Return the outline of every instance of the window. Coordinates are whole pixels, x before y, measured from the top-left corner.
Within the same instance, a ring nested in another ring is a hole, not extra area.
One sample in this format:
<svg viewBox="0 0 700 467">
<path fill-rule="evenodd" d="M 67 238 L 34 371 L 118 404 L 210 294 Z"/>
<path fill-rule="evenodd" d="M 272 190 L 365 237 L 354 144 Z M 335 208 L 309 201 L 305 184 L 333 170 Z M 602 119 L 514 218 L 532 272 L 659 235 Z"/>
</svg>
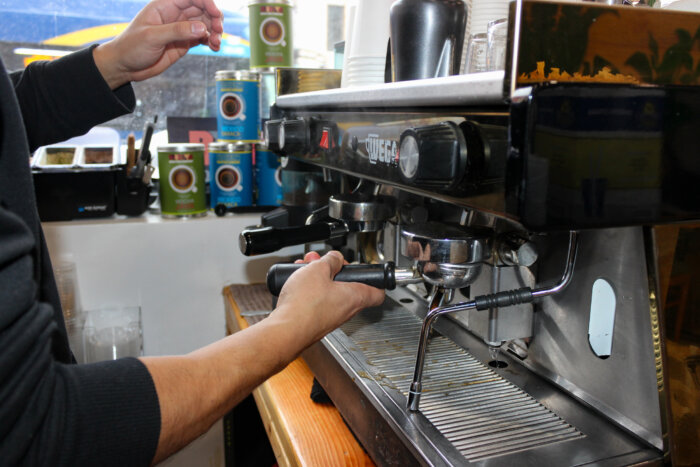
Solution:
<svg viewBox="0 0 700 467">
<path fill-rule="evenodd" d="M 0 55 L 8 71 L 24 68 L 30 61 L 52 59 L 96 43 L 106 41 L 118 34 L 149 0 L 98 0 L 86 1 L 64 0 L 7 0 L 0 3 Z M 139 137 L 146 120 L 152 121 L 154 116 L 159 115 L 156 131 L 165 129 L 167 116 L 213 117 L 216 113 L 214 72 L 223 69 L 247 69 L 249 62 L 247 9 L 244 2 L 240 1 L 241 7 L 234 11 L 225 10 L 224 41 L 221 53 L 213 54 L 203 45 L 192 50 L 176 64 L 161 75 L 146 81 L 133 84 L 138 102 L 134 112 L 111 121 L 107 125 L 118 130 L 123 139 L 132 131 Z"/>
</svg>

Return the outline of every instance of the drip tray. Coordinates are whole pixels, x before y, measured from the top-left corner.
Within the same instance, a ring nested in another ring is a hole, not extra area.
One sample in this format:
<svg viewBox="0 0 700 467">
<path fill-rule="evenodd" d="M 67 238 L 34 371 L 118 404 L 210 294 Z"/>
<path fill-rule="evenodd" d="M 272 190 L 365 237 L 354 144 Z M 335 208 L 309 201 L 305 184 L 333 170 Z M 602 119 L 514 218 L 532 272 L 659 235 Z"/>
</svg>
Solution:
<svg viewBox="0 0 700 467">
<path fill-rule="evenodd" d="M 484 344 L 450 319 L 439 318 L 426 354 L 420 412 L 412 413 L 406 409 L 407 392 L 412 379 L 422 319 L 418 317 L 425 305 L 424 299 L 403 288 L 392 292 L 382 307 L 366 310 L 305 352 L 304 357 L 360 441 L 379 465 L 517 465 L 525 462 L 543 465 L 578 465 L 616 458 L 611 465 L 620 465 L 660 458 L 660 454 L 631 438 L 601 417 L 505 356 L 506 368 L 494 369 L 481 361 L 488 361 L 488 349 Z"/>
</svg>

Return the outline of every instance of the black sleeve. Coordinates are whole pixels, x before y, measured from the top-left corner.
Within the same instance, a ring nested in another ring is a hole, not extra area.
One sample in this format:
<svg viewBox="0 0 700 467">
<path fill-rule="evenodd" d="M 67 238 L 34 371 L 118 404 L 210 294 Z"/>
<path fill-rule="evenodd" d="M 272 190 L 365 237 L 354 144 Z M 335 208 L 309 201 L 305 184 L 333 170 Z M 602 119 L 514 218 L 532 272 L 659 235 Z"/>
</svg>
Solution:
<svg viewBox="0 0 700 467">
<path fill-rule="evenodd" d="M 32 253 L 35 247 L 34 237 L 24 222 L 0 201 L 0 327 L 0 465 L 149 465 L 155 453 L 160 429 L 160 415 L 158 399 L 152 379 L 146 367 L 136 358 L 85 365 L 73 365 L 58 362 L 52 350 L 58 328 L 55 311 L 50 304 L 39 301 Z"/>
<path fill-rule="evenodd" d="M 31 63 L 25 70 L 10 74 L 21 111 L 31 152 L 40 146 L 62 141 L 71 137 L 84 134 L 96 125 L 103 123 L 133 110 L 135 103 L 135 97 L 130 83 L 112 91 L 102 77 L 94 61 L 92 51 L 94 46 L 48 62 L 43 61 Z"/>
</svg>

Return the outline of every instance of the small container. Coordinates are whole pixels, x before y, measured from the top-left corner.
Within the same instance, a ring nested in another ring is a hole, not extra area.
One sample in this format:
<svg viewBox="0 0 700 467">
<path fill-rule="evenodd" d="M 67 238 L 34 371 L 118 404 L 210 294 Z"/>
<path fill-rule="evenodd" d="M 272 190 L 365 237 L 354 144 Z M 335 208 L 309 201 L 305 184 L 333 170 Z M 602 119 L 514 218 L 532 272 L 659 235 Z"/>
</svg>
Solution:
<svg viewBox="0 0 700 467">
<path fill-rule="evenodd" d="M 281 206 L 283 198 L 280 159 L 276 154 L 268 150 L 264 144 L 257 144 L 255 148 L 255 169 L 256 177 L 257 197 L 256 204 L 259 206 Z"/>
<path fill-rule="evenodd" d="M 116 147 L 112 146 L 85 146 L 79 151 L 78 158 L 78 165 L 82 167 L 89 168 L 109 167 L 118 164 L 118 152 Z"/>
<path fill-rule="evenodd" d="M 210 206 L 215 211 L 219 205 L 227 208 L 249 206 L 253 205 L 253 182 L 252 145 L 247 143 L 236 143 L 217 142 L 209 144 L 210 170 Z"/>
<path fill-rule="evenodd" d="M 218 107 L 217 112 L 217 140 L 225 142 L 255 142 L 260 141 L 260 76 L 257 72 L 241 70 L 237 71 L 224 70 L 216 72 L 215 76 Z"/>
<path fill-rule="evenodd" d="M 78 146 L 46 146 L 38 149 L 35 157 L 34 166 L 38 168 L 47 169 L 66 169 L 75 166 L 77 162 Z"/>
<path fill-rule="evenodd" d="M 248 3 L 249 11 L 250 43 L 250 68 L 285 67 L 291 67 L 293 63 L 292 22 L 292 3 L 288 0 L 267 1 L 263 0 L 254 0 Z"/>
<path fill-rule="evenodd" d="M 158 163 L 160 178 L 160 200 L 162 216 L 167 218 L 178 217 L 199 217 L 207 214 L 205 187 L 204 154 L 204 144 L 196 144 L 183 143 L 158 146 Z"/>
</svg>

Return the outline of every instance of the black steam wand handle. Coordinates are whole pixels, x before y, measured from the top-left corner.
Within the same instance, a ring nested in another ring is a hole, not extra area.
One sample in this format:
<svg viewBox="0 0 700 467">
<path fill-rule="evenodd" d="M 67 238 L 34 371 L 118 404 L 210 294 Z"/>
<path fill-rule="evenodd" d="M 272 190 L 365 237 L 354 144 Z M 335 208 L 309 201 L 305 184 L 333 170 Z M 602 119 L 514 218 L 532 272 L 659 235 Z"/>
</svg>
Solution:
<svg viewBox="0 0 700 467">
<path fill-rule="evenodd" d="M 285 247 L 320 241 L 325 241 L 346 234 L 347 230 L 342 225 L 331 223 L 321 222 L 309 225 L 294 227 L 285 227 L 281 228 L 265 227 L 246 229 L 242 231 L 239 237 L 239 246 L 242 253 L 247 256 L 250 256 L 274 252 L 279 250 Z"/>
<path fill-rule="evenodd" d="M 383 264 L 359 264 L 345 265 L 334 278 L 335 281 L 346 282 L 360 282 L 378 288 L 392 290 L 396 287 L 396 280 L 394 263 L 391 262 Z M 268 289 L 272 295 L 278 296 L 287 279 L 297 270 L 307 265 L 305 264 L 275 264 L 269 270 L 267 276 L 267 285 Z"/>
</svg>

